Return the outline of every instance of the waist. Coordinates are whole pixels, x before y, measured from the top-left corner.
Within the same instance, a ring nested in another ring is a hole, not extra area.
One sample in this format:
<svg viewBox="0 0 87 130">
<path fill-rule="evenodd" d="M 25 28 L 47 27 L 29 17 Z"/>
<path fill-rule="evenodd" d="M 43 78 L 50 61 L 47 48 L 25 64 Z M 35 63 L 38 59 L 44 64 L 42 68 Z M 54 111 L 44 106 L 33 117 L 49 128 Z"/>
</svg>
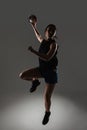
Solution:
<svg viewBox="0 0 87 130">
<path fill-rule="evenodd" d="M 39 65 L 40 70 L 43 71 L 57 71 L 57 66 L 53 67 L 49 66 L 51 67 L 45 66 L 43 66 Z"/>
<path fill-rule="evenodd" d="M 48 61 L 44 61 L 40 59 L 39 60 L 39 65 L 41 68 L 54 69 L 58 66 L 58 59 Z"/>
</svg>

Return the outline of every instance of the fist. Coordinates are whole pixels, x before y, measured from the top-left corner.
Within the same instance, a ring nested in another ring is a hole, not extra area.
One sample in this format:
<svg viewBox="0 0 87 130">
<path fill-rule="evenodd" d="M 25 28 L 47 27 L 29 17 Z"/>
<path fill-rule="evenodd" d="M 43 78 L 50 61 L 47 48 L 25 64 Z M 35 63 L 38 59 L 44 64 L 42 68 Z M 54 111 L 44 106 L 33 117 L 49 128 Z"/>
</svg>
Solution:
<svg viewBox="0 0 87 130">
<path fill-rule="evenodd" d="M 33 52 L 33 50 L 32 46 L 29 46 L 28 49 L 29 51 Z"/>
</svg>

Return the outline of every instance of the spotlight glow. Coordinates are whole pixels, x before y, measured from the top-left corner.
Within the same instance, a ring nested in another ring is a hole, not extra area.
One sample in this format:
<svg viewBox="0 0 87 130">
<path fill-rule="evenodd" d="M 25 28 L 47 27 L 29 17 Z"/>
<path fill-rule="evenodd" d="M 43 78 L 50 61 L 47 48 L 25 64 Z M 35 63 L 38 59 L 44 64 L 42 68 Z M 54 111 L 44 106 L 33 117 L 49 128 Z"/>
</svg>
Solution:
<svg viewBox="0 0 87 130">
<path fill-rule="evenodd" d="M 44 114 L 44 108 L 43 99 L 39 96 L 41 95 L 37 96 L 39 97 L 35 96 L 34 97 L 29 95 L 25 98 L 20 100 L 20 101 L 15 104 L 12 105 L 7 108 L 3 109 L 1 116 L 2 118 L 2 123 L 0 127 L 1 130 L 37 130 L 35 129 L 41 130 L 45 130 L 43 129 L 50 130 L 72 130 L 78 128 L 76 129 L 84 130 L 79 128 L 83 128 L 86 125 L 87 113 L 82 112 L 79 108 L 76 107 L 74 103 L 69 100 L 64 98 L 60 96 L 53 97 L 52 100 L 51 115 L 49 123 L 45 126 L 42 125 L 42 121 Z"/>
</svg>

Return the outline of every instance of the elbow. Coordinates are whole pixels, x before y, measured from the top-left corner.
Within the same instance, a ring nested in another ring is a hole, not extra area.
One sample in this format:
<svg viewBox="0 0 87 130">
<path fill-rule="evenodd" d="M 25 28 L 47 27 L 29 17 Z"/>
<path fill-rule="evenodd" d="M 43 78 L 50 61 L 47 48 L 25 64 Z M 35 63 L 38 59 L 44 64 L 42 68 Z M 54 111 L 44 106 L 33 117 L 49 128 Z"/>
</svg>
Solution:
<svg viewBox="0 0 87 130">
<path fill-rule="evenodd" d="M 47 55 L 44 55 L 39 57 L 45 61 L 48 61 L 52 58 Z"/>
<path fill-rule="evenodd" d="M 49 62 L 49 58 L 46 56 L 44 57 L 40 57 L 41 59 L 47 62 L 48 60 Z"/>
<path fill-rule="evenodd" d="M 47 56 L 45 59 L 47 61 L 48 61 L 52 58 Z"/>
</svg>

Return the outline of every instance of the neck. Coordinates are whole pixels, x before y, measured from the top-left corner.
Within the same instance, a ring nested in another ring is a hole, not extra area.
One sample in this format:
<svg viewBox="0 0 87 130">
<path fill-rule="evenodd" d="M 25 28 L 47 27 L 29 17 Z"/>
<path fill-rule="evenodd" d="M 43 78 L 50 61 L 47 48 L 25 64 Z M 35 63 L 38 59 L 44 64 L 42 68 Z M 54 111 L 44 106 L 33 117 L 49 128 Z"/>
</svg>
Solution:
<svg viewBox="0 0 87 130">
<path fill-rule="evenodd" d="M 45 40 L 53 39 L 53 37 L 47 37 L 49 38 L 45 37 Z"/>
</svg>

